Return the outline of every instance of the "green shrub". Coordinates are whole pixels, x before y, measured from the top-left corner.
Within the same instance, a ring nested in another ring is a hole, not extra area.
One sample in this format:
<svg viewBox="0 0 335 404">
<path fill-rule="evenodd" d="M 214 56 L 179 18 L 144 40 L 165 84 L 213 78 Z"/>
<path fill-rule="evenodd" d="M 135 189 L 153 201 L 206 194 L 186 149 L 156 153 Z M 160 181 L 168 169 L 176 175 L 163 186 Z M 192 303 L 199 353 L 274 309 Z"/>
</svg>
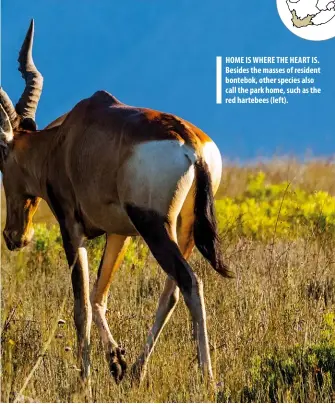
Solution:
<svg viewBox="0 0 335 404">
<path fill-rule="evenodd" d="M 323 401 L 332 402 L 333 396 L 335 389 L 335 313 L 329 312 L 323 316 L 323 326 L 319 343 L 306 347 L 299 345 L 283 350 L 281 349 L 262 356 L 257 355 L 251 359 L 250 376 L 249 384 L 242 389 L 241 396 L 241 401 L 266 401 L 269 399 L 273 402 L 280 402 L 284 401 L 305 402 L 311 397 L 311 394 L 316 394 L 315 401 Z"/>
<path fill-rule="evenodd" d="M 287 182 L 277 184 L 267 185 L 265 175 L 262 171 L 256 175 L 250 176 L 246 191 L 241 197 L 231 198 L 227 197 L 216 201 L 216 209 L 220 231 L 235 237 L 245 237 L 265 241 L 271 240 L 275 238 L 292 239 L 303 237 L 333 237 L 335 233 L 335 198 L 326 192 L 320 191 L 312 193 L 293 187 Z M 42 223 L 35 226 L 35 241 L 33 252 L 45 261 L 49 261 L 60 253 L 62 243 L 58 225 L 47 225 Z M 142 241 L 133 240 L 128 248 L 125 259 L 126 263 L 144 264 L 148 255 L 148 249 Z M 91 262 L 94 267 L 98 267 L 105 243 L 105 235 L 92 240 L 87 243 Z"/>
<path fill-rule="evenodd" d="M 61 254 L 63 254 L 62 239 L 58 225 L 47 225 L 44 223 L 37 223 L 35 227 L 34 243 L 31 249 L 30 259 L 37 262 L 50 263 Z M 143 266 L 147 258 L 149 251 L 147 247 L 143 241 L 138 239 L 133 239 L 128 247 L 124 260 L 125 264 L 131 264 L 137 266 Z M 105 234 L 92 240 L 87 241 L 87 247 L 91 268 L 98 268 L 104 250 L 105 242 Z"/>
<path fill-rule="evenodd" d="M 293 189 L 288 182 L 268 186 L 265 182 L 265 174 L 261 171 L 255 176 L 250 176 L 246 192 L 241 197 L 231 198 L 226 197 L 217 201 L 216 206 L 220 231 L 239 236 L 248 237 L 265 241 L 270 239 L 277 238 L 293 239 L 313 235 L 335 235 L 335 198 L 325 192 L 321 191 L 310 193 L 297 188 Z"/>
</svg>

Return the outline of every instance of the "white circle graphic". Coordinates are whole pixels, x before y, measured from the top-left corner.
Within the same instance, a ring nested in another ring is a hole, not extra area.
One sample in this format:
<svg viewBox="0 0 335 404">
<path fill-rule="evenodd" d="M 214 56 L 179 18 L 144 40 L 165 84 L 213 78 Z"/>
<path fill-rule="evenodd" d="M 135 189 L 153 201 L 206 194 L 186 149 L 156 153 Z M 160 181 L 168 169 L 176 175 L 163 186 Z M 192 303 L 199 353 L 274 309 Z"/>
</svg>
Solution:
<svg viewBox="0 0 335 404">
<path fill-rule="evenodd" d="M 335 37 L 335 0 L 277 0 L 277 9 L 283 23 L 291 32 L 300 37 L 309 40 L 317 41 L 326 40 Z"/>
</svg>

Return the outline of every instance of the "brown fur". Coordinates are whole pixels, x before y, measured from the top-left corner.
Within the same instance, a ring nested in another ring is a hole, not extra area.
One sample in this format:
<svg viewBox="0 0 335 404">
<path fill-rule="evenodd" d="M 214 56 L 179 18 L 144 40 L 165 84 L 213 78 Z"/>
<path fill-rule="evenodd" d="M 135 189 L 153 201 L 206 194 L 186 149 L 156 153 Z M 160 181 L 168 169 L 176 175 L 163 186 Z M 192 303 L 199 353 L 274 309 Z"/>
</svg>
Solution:
<svg viewBox="0 0 335 404">
<path fill-rule="evenodd" d="M 115 177 L 119 168 L 132 154 L 133 149 L 136 145 L 154 140 L 177 140 L 190 145 L 197 150 L 201 147 L 203 139 L 208 139 L 203 133 L 192 126 L 192 130 L 186 129 L 190 124 L 183 120 L 172 115 L 141 108 L 129 107 L 121 103 L 114 97 L 103 91 L 99 91 L 89 98 L 82 101 L 75 106 L 72 111 L 49 125 L 48 129 L 34 132 L 22 131 L 15 133 L 14 150 L 15 158 L 20 166 L 25 167 L 27 171 L 41 172 L 43 178 L 30 185 L 36 194 L 50 202 L 46 185 L 47 181 L 57 190 L 59 199 L 66 199 L 72 206 L 76 206 L 83 225 L 87 231 L 87 236 L 98 231 L 109 231 L 101 225 L 106 219 L 100 217 L 92 221 L 91 218 L 102 212 L 100 207 L 106 204 L 118 203 L 118 193 L 115 185 L 109 179 Z M 99 165 L 95 164 L 98 155 Z"/>
</svg>

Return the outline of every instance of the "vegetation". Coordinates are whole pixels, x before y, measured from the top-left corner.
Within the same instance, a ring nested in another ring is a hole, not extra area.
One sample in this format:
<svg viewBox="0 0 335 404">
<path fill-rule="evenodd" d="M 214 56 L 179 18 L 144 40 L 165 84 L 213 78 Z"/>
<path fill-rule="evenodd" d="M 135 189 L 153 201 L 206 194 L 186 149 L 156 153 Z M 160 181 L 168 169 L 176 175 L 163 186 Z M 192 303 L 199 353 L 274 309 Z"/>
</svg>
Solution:
<svg viewBox="0 0 335 404">
<path fill-rule="evenodd" d="M 335 234 L 335 199 L 325 191 L 317 191 L 310 193 L 293 186 L 287 181 L 277 184 L 266 185 L 265 173 L 261 171 L 256 175 L 250 177 L 246 189 L 242 196 L 234 198 L 226 197 L 217 201 L 217 210 L 219 225 L 222 231 L 229 231 L 239 237 L 249 237 L 253 239 L 268 240 L 272 238 L 293 239 L 303 237 L 308 234 L 331 235 Z"/>
<path fill-rule="evenodd" d="M 191 258 L 191 266 L 202 276 L 204 282 L 212 360 L 218 388 L 216 394 L 206 389 L 201 380 L 196 361 L 196 350 L 190 334 L 191 322 L 184 303 L 180 302 L 175 313 L 163 332 L 149 366 L 148 376 L 143 386 L 131 388 L 128 379 L 117 387 L 110 376 L 96 328 L 92 330 L 92 382 L 93 400 L 99 402 L 183 402 L 187 401 L 280 402 L 334 402 L 335 395 L 335 164 L 318 161 L 300 165 L 293 161 L 280 162 L 275 160 L 266 164 L 243 167 L 226 166 L 216 205 L 226 259 L 236 276 L 233 280 L 220 279 L 196 251 Z M 13 253 L 2 249 L 2 319 L 1 323 L 2 363 L 1 401 L 10 401 L 15 398 L 39 358 L 39 365 L 22 394 L 37 401 L 52 402 L 82 401 L 82 397 L 76 394 L 78 375 L 75 358 L 76 342 L 72 316 L 72 296 L 70 276 L 66 263 L 58 228 L 43 205 L 35 229 L 35 242 L 27 249 Z M 142 348 L 153 319 L 165 276 L 141 240 L 134 240 L 131 244 L 122 267 L 115 277 L 108 305 L 108 319 L 114 337 L 126 347 L 128 362 L 132 364 Z M 88 243 L 93 283 L 104 242 L 102 237 Z M 43 348 L 59 318 L 66 322 L 58 325 L 50 346 L 42 356 Z"/>
</svg>

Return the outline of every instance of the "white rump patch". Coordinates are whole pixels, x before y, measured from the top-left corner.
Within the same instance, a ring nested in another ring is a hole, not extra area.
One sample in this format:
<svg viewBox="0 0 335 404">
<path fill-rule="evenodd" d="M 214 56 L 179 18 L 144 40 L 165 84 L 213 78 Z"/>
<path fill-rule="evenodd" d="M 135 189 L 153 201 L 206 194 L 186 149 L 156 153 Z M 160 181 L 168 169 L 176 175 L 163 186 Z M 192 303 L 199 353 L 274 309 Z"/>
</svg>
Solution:
<svg viewBox="0 0 335 404">
<path fill-rule="evenodd" d="M 220 184 L 222 172 L 222 161 L 221 154 L 218 148 L 214 142 L 208 142 L 204 144 L 203 150 L 203 154 L 210 171 L 212 181 L 213 189 L 214 194 L 215 194 Z"/>
<path fill-rule="evenodd" d="M 119 196 L 121 201 L 134 204 L 139 207 L 150 209 L 166 214 L 175 195 L 176 191 L 186 187 L 185 198 L 194 178 L 194 172 L 193 165 L 197 158 L 194 149 L 186 145 L 182 142 L 174 140 L 165 140 L 161 141 L 152 141 L 135 146 L 133 154 L 119 174 L 118 183 Z"/>
</svg>

